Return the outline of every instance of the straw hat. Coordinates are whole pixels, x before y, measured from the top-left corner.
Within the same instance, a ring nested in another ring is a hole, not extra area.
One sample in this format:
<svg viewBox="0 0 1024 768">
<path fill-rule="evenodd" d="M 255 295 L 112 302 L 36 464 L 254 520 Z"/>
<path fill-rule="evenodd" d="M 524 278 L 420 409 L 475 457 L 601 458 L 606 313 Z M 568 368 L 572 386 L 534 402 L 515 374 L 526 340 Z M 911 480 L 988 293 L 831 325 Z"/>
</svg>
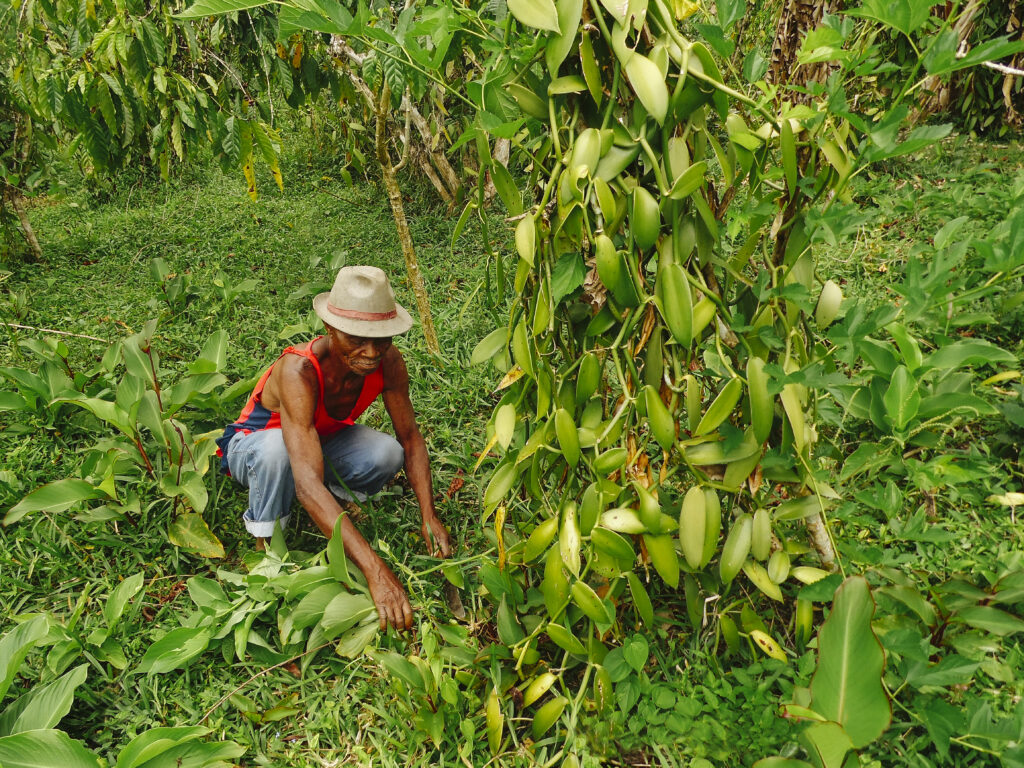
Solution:
<svg viewBox="0 0 1024 768">
<path fill-rule="evenodd" d="M 374 338 L 393 336 L 408 331 L 413 323 L 410 313 L 395 301 L 394 294 L 386 275 L 380 268 L 369 266 L 346 266 L 339 271 L 331 291 L 317 295 L 313 301 L 313 307 L 318 316 L 328 325 L 351 335 Z"/>
</svg>

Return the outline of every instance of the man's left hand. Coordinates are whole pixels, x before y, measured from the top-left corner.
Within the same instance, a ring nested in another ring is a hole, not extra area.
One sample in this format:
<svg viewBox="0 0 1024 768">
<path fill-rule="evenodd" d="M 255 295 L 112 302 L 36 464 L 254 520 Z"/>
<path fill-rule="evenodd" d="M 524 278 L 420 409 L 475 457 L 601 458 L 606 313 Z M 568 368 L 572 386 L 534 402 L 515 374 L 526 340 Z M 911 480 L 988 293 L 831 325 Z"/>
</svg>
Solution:
<svg viewBox="0 0 1024 768">
<path fill-rule="evenodd" d="M 423 538 L 431 555 L 447 558 L 450 554 L 450 539 L 448 531 L 440 520 L 436 515 L 430 515 L 423 518 L 422 532 Z"/>
</svg>

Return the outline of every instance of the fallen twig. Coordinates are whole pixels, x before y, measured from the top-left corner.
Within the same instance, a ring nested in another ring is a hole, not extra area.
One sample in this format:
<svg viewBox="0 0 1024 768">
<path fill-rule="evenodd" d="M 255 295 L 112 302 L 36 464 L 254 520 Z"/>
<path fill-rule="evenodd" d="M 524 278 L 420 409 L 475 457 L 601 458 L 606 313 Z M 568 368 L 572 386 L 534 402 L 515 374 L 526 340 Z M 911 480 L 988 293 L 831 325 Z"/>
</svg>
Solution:
<svg viewBox="0 0 1024 768">
<path fill-rule="evenodd" d="M 107 342 L 107 340 L 97 337 L 54 329 L 34 327 L 30 326 L 13 323 L 4 323 L 11 328 L 36 331 L 91 340 L 101 342 Z"/>
<path fill-rule="evenodd" d="M 311 653 L 315 653 L 332 644 L 328 642 L 314 648 L 306 651 L 283 661 L 270 667 L 268 667 L 255 674 L 224 696 L 209 709 L 197 723 L 201 724 L 207 720 L 211 714 L 227 701 L 230 697 L 237 693 L 255 680 L 275 669 L 286 665 L 295 661 Z"/>
</svg>

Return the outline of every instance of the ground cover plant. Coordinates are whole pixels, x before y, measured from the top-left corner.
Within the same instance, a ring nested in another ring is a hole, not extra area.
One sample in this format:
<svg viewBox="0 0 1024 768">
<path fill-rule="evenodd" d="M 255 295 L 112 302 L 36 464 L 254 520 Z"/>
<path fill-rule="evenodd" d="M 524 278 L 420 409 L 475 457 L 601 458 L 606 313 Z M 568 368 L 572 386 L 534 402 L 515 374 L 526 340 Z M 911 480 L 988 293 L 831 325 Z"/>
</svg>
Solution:
<svg viewBox="0 0 1024 768">
<path fill-rule="evenodd" d="M 445 323 L 439 360 L 413 340 L 406 352 L 446 519 L 463 548 L 446 564 L 419 555 L 401 484 L 389 490 L 361 524 L 410 587 L 420 622 L 411 638 L 377 634 L 360 578 L 347 567 L 339 542 L 299 528 L 261 554 L 246 551 L 238 519 L 242 495 L 210 469 L 211 438 L 282 344 L 316 331 L 308 302 L 341 263 L 358 261 L 363 248 L 394 274 L 402 263 L 375 186 L 323 186 L 337 170 L 301 160 L 320 139 L 299 135 L 284 165 L 296 184 L 251 204 L 240 181 L 200 165 L 167 187 L 129 183 L 103 197 L 56 198 L 33 212 L 54 243 L 47 270 L 11 262 L 3 439 L 9 443 L 4 542 L 17 629 L 5 634 L 5 666 L 25 690 L 39 679 L 70 708 L 61 728 L 111 759 L 151 725 L 193 728 L 160 738 L 206 762 L 235 758 L 240 743 L 254 764 L 379 762 L 752 764 L 837 766 L 890 758 L 926 765 L 1020 763 L 1020 619 L 1019 432 L 1020 179 L 1018 149 L 953 141 L 921 155 L 946 129 L 929 127 L 895 139 L 905 109 L 889 102 L 868 118 L 842 108 L 840 80 L 830 81 L 828 110 L 795 109 L 756 128 L 770 102 L 753 103 L 723 85 L 707 48 L 649 34 L 671 31 L 666 8 L 653 8 L 651 22 L 594 4 L 580 38 L 569 8 L 543 61 L 553 77 L 578 40 L 580 75 L 549 84 L 547 114 L 536 115 L 536 68 L 511 90 L 525 114 L 526 188 L 548 175 L 531 209 L 493 161 L 485 118 L 467 130 L 516 227 L 499 250 L 520 257 L 508 278 L 490 236 L 504 228 L 480 195 L 456 218 L 415 203 L 414 235 L 429 246 L 424 271 Z M 679 64 L 670 114 L 642 61 Z M 515 7 L 503 30 L 553 27 L 542 3 Z M 853 27 L 832 19 L 809 55 L 832 56 Z M 860 12 L 910 37 L 933 19 L 890 17 L 873 5 Z M 468 621 L 455 622 L 440 597 L 448 582 L 466 590 Z M 57 738 L 50 718 L 0 748 Z M 36 612 L 51 615 L 44 643 L 22 642 Z M 844 62 L 849 75 L 879 65 L 870 46 Z M 84 685 L 70 665 L 82 654 L 105 683 Z M 32 697 L 26 694 L 1 717 L 27 723 Z M 992 150 L 1005 154 L 998 175 L 977 160 Z M 607 63 L 595 69 L 586 46 L 608 46 Z M 724 7 L 716 20 L 724 36 L 736 18 Z M 948 189 L 921 198 L 918 178 Z M 381 10 L 378 43 L 394 20 Z M 494 302 L 510 286 L 515 297 L 508 307 Z M 810 545 L 795 525 L 813 522 Z M 936 53 L 929 72 L 951 66 Z M 104 604 L 104 624 L 87 609 Z"/>
</svg>

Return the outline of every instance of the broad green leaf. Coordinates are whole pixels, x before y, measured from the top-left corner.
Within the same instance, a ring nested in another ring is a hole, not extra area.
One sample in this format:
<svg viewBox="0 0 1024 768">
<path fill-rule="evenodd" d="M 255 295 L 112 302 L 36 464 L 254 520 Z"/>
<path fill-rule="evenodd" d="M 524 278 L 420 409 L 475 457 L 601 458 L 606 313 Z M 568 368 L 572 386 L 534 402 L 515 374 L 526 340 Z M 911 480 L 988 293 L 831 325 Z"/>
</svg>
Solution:
<svg viewBox="0 0 1024 768">
<path fill-rule="evenodd" d="M 495 416 L 495 434 L 498 440 L 498 444 L 504 449 L 507 449 L 511 441 L 516 423 L 516 411 L 515 406 L 511 403 L 507 403 L 499 408 Z"/>
<path fill-rule="evenodd" d="M 0 391 L 0 411 L 18 411 L 27 410 L 31 407 L 22 395 L 16 392 L 10 391 Z"/>
<path fill-rule="evenodd" d="M 503 595 L 496 613 L 496 625 L 500 642 L 509 647 L 514 646 L 525 638 L 525 633 L 515 616 L 514 610 L 508 606 L 507 597 Z"/>
<path fill-rule="evenodd" d="M 68 478 L 45 485 L 32 492 L 10 509 L 4 517 L 3 525 L 9 525 L 19 520 L 27 514 L 44 510 L 52 514 L 60 513 L 83 501 L 100 498 L 106 495 L 98 488 L 85 480 L 77 478 Z"/>
<path fill-rule="evenodd" d="M 943 415 L 965 414 L 975 417 L 995 415 L 999 412 L 992 404 L 982 398 L 972 394 L 957 392 L 947 392 L 941 394 L 923 397 L 917 415 L 922 420 L 926 420 Z"/>
<path fill-rule="evenodd" d="M 218 742 L 190 741 L 186 743 L 174 745 L 156 757 L 141 764 L 140 768 L 212 768 L 236 764 L 235 759 L 246 753 L 246 748 L 234 742 Z"/>
<path fill-rule="evenodd" d="M 624 68 L 632 88 L 646 110 L 660 124 L 664 122 L 668 110 L 669 94 L 665 81 L 657 65 L 646 57 L 640 54 L 635 53 L 625 61 Z"/>
<path fill-rule="evenodd" d="M 164 430 L 164 418 L 159 406 L 155 390 L 146 390 L 139 401 L 135 417 L 139 425 L 146 428 L 161 445 L 166 446 L 167 440 Z M 170 481 L 173 476 L 169 473 L 163 476 Z"/>
<path fill-rule="evenodd" d="M 646 665 L 649 658 L 649 643 L 643 635 L 634 635 L 623 644 L 622 649 L 623 657 L 635 673 L 639 673 Z"/>
<path fill-rule="evenodd" d="M 557 77 L 560 66 L 572 49 L 581 20 L 583 0 L 557 0 L 556 8 L 560 33 L 548 42 L 545 47 L 545 62 L 552 78 Z"/>
<path fill-rule="evenodd" d="M 416 691 L 424 689 L 424 680 L 418 668 L 413 663 L 403 656 L 392 651 L 376 651 L 370 655 L 392 675 L 400 679 L 411 689 Z"/>
<path fill-rule="evenodd" d="M 494 509 L 497 505 L 511 490 L 516 478 L 516 467 L 514 463 L 509 462 L 498 468 L 493 475 L 484 493 L 484 505 L 485 511 L 489 512 Z"/>
<path fill-rule="evenodd" d="M 967 365 L 979 365 L 1003 363 L 1015 366 L 1017 360 L 1014 354 L 991 343 L 980 339 L 971 339 L 957 342 L 943 346 L 926 358 L 924 363 L 927 367 L 940 369 L 957 368 Z"/>
<path fill-rule="evenodd" d="M 148 346 L 149 353 L 143 351 L 142 345 L 150 343 L 144 339 L 140 333 L 126 339 L 122 345 L 122 352 L 125 366 L 129 374 L 145 382 L 148 387 L 152 388 L 154 383 L 154 373 L 153 368 L 156 362 L 156 356 L 154 350 Z"/>
<path fill-rule="evenodd" d="M 259 7 L 269 4 L 271 0 L 199 0 L 181 13 L 176 14 L 176 18 L 185 19 L 219 15 L 231 12 Z"/>
<path fill-rule="evenodd" d="M 927 22 L 931 14 L 932 7 L 929 3 L 918 0 L 865 0 L 860 7 L 845 11 L 846 14 L 874 20 L 885 26 L 891 27 L 901 32 L 908 37 Z"/>
<path fill-rule="evenodd" d="M 0 638 L 0 698 L 1 700 L 13 681 L 24 658 L 46 634 L 49 626 L 49 619 L 45 616 L 37 616 L 16 626 Z"/>
<path fill-rule="evenodd" d="M 688 197 L 699 188 L 704 181 L 704 176 L 707 169 L 707 165 L 706 161 L 701 161 L 692 165 L 683 172 L 676 180 L 673 184 L 669 194 L 669 197 L 675 200 L 680 200 Z"/>
<path fill-rule="evenodd" d="M 160 674 L 184 667 L 191 661 L 205 651 L 211 638 L 210 630 L 205 627 L 181 627 L 171 631 L 148 648 L 135 672 L 139 674 Z"/>
<path fill-rule="evenodd" d="M 894 599 L 906 606 L 916 614 L 928 627 L 932 627 L 936 620 L 936 612 L 934 607 L 919 590 L 903 585 L 895 585 L 877 589 L 876 592 Z"/>
<path fill-rule="evenodd" d="M 333 598 L 326 607 L 320 619 L 320 625 L 324 632 L 326 639 L 332 639 L 344 632 L 372 614 L 375 615 L 375 605 L 369 597 L 361 594 L 343 593 Z"/>
<path fill-rule="evenodd" d="M 312 0 L 308 4 L 312 9 L 298 8 L 287 4 L 278 11 L 278 39 L 285 39 L 293 34 L 305 31 L 313 31 L 328 34 L 346 34 L 353 22 L 352 15 L 341 3 L 321 0 Z"/>
<path fill-rule="evenodd" d="M 753 768 L 814 768 L 811 763 L 799 759 L 776 756 L 761 759 L 754 763 Z"/>
<path fill-rule="evenodd" d="M 155 758 L 174 747 L 194 740 L 206 735 L 210 732 L 207 728 L 199 726 L 181 726 L 177 727 L 161 727 L 153 728 L 140 734 L 131 740 L 120 753 L 115 768 L 141 768 L 146 762 Z"/>
<path fill-rule="evenodd" d="M 141 571 L 125 579 L 111 592 L 104 606 L 103 611 L 109 631 L 113 631 L 123 614 L 128 603 L 141 589 L 144 583 L 145 574 Z"/>
<path fill-rule="evenodd" d="M 903 430 L 917 414 L 921 401 L 921 396 L 915 379 L 906 366 L 900 364 L 893 373 L 890 383 L 883 398 L 887 416 L 897 430 Z"/>
<path fill-rule="evenodd" d="M 87 410 L 110 426 L 115 428 L 130 438 L 134 439 L 136 435 L 135 426 L 127 411 L 120 407 L 114 402 L 97 398 L 83 397 L 72 398 L 58 398 L 52 401 L 54 404 L 64 402 L 79 406 Z"/>
<path fill-rule="evenodd" d="M 212 334 L 204 345 L 197 358 L 189 367 L 189 373 L 193 375 L 218 372 L 223 369 L 226 364 L 226 353 L 228 337 L 227 332 L 222 329 Z"/>
<path fill-rule="evenodd" d="M 981 663 L 970 660 L 956 654 L 951 654 L 942 658 L 938 663 L 930 664 L 924 661 L 914 661 L 910 664 L 906 674 L 907 683 L 919 689 L 926 686 L 932 686 L 943 687 L 953 685 L 968 684 Z"/>
<path fill-rule="evenodd" d="M 320 621 L 328 605 L 337 597 L 346 593 L 340 584 L 336 582 L 328 582 L 317 587 L 304 596 L 290 615 L 295 630 L 301 630 Z"/>
<path fill-rule="evenodd" d="M 855 746 L 850 736 L 838 722 L 816 722 L 805 729 L 801 736 L 819 768 L 841 768 L 847 764 L 846 757 Z"/>
<path fill-rule="evenodd" d="M 508 9 L 517 20 L 526 25 L 535 28 L 550 31 L 558 34 L 560 31 L 558 14 L 554 2 L 550 0 L 509 0 Z"/>
<path fill-rule="evenodd" d="M 471 354 L 470 365 L 476 365 L 488 361 L 500 352 L 508 347 L 509 334 L 507 328 L 499 328 L 484 337 L 476 346 Z"/>
<path fill-rule="evenodd" d="M 85 748 L 81 742 L 71 739 L 64 731 L 54 730 L 35 730 L 0 738 L 0 764 L 5 768 L 98 768 L 106 763 L 97 756 Z"/>
<path fill-rule="evenodd" d="M 555 308 L 559 305 L 563 298 L 571 294 L 585 282 L 587 271 L 587 266 L 583 258 L 577 253 L 565 253 L 559 257 L 552 272 L 551 283 L 551 298 Z"/>
<path fill-rule="evenodd" d="M 69 712 L 73 702 L 75 690 L 86 680 L 88 665 L 84 664 L 44 685 L 37 685 L 8 706 L 0 717 L 0 737 L 30 731 L 53 728 Z"/>
<path fill-rule="evenodd" d="M 352 582 L 348 571 L 343 538 L 342 526 L 345 515 L 344 513 L 337 518 L 332 535 L 327 546 L 328 569 L 329 575 L 338 581 L 348 584 Z"/>
<path fill-rule="evenodd" d="M 212 532 L 201 515 L 193 513 L 182 513 L 168 526 L 168 537 L 171 543 L 188 551 L 210 558 L 222 558 L 226 555 L 223 546 L 219 540 Z"/>
<path fill-rule="evenodd" d="M 335 650 L 338 655 L 347 658 L 354 658 L 363 652 L 373 639 L 379 630 L 379 622 L 375 619 L 364 624 L 360 624 L 349 630 L 339 638 L 339 642 Z"/>
<path fill-rule="evenodd" d="M 490 169 L 491 177 L 496 189 L 510 216 L 519 216 L 523 211 L 523 204 L 522 195 L 507 168 L 499 162 L 493 162 Z"/>
<path fill-rule="evenodd" d="M 186 470 L 181 473 L 180 482 L 177 487 L 178 491 L 187 501 L 192 510 L 199 515 L 205 510 L 209 498 L 207 489 L 200 473 L 192 470 Z"/>
<path fill-rule="evenodd" d="M 835 594 L 832 610 L 818 635 L 819 658 L 817 669 L 811 681 L 812 708 L 844 728 L 854 747 L 860 748 L 874 741 L 888 727 L 891 717 L 890 705 L 881 681 L 885 660 L 883 650 L 871 627 L 874 605 L 867 580 L 859 575 L 847 579 Z"/>
<path fill-rule="evenodd" d="M 972 627 L 987 631 L 999 636 L 1005 636 L 1024 631 L 1024 620 L 1007 612 L 992 606 L 972 606 L 959 610 L 954 617 Z"/>
<path fill-rule="evenodd" d="M 202 609 L 211 609 L 215 612 L 231 608 L 231 601 L 218 582 L 200 575 L 196 575 L 187 580 L 187 587 L 189 594 L 196 606 Z"/>
</svg>

